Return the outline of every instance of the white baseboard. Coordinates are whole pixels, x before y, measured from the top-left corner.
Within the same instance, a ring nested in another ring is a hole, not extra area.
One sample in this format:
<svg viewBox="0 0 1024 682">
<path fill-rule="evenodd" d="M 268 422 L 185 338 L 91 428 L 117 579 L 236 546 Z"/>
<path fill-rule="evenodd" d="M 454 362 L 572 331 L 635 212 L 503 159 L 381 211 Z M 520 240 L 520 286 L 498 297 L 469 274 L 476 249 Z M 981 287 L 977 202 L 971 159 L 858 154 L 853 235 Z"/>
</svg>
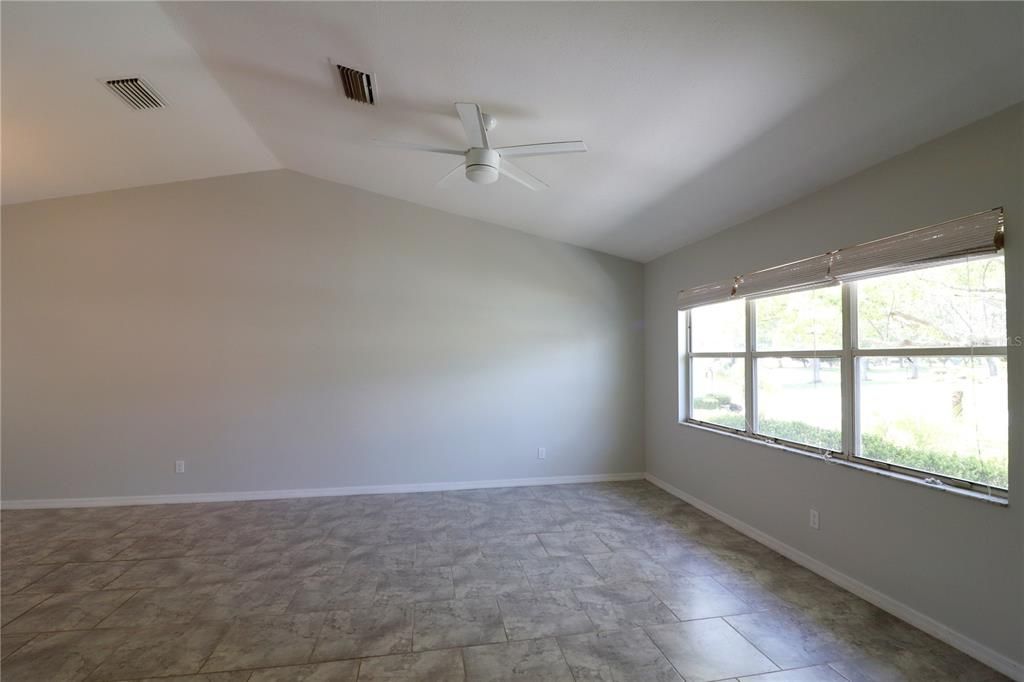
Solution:
<svg viewBox="0 0 1024 682">
<path fill-rule="evenodd" d="M 899 601 L 847 575 L 732 516 L 648 473 L 645 479 L 673 495 L 730 526 L 741 533 L 778 552 L 795 562 L 891 614 L 903 620 L 998 671 L 1018 681 L 1024 680 L 1024 664 L 1005 656 Z"/>
<path fill-rule="evenodd" d="M 516 479 L 507 479 L 408 484 L 375 485 L 322 488 L 204 493 L 188 494 L 167 494 L 132 496 L 6 500 L 0 501 L 0 509 L 7 510 L 148 505 L 206 502 L 216 502 L 375 494 L 428 492 L 486 488 L 513 487 L 634 480 L 640 480 L 646 476 L 642 473 L 626 473 L 622 474 L 595 474 Z"/>
</svg>

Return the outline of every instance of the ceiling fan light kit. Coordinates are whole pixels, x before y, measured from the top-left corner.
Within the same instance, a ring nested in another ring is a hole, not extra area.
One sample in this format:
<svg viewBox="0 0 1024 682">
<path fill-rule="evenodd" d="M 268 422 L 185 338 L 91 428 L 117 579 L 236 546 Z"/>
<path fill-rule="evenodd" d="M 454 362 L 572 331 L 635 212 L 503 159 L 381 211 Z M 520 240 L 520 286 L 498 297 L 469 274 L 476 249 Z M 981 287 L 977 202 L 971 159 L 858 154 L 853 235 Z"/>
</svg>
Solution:
<svg viewBox="0 0 1024 682">
<path fill-rule="evenodd" d="M 498 121 L 491 116 L 482 112 L 477 104 L 460 102 L 455 105 L 469 144 L 469 149 L 460 150 L 413 143 L 377 141 L 382 144 L 417 151 L 463 156 L 464 162 L 448 173 L 438 182 L 439 186 L 464 168 L 466 178 L 476 184 L 491 184 L 497 181 L 502 175 L 532 190 L 546 189 L 548 185 L 510 161 L 509 157 L 521 157 L 586 152 L 587 148 L 582 140 L 543 143 L 493 148 L 488 140 L 487 132 L 494 129 Z"/>
<path fill-rule="evenodd" d="M 478 184 L 490 184 L 495 182 L 499 179 L 501 158 L 498 152 L 492 149 L 470 148 L 466 154 L 465 172 L 467 179 Z"/>
</svg>

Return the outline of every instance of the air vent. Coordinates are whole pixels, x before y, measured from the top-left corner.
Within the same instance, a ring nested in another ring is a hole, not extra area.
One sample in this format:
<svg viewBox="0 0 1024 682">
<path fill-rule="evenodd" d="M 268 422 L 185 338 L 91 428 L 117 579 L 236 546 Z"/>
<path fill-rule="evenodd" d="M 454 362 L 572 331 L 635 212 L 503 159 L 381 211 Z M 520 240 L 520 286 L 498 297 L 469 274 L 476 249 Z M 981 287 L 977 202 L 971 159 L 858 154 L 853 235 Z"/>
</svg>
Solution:
<svg viewBox="0 0 1024 682">
<path fill-rule="evenodd" d="M 371 105 L 375 105 L 375 78 L 373 74 L 363 72 L 340 65 L 336 65 L 347 98 L 355 101 Z"/>
<path fill-rule="evenodd" d="M 127 104 L 137 110 L 161 108 L 167 106 L 159 94 L 140 78 L 128 78 L 109 80 L 105 82 L 108 88 L 117 95 Z"/>
</svg>

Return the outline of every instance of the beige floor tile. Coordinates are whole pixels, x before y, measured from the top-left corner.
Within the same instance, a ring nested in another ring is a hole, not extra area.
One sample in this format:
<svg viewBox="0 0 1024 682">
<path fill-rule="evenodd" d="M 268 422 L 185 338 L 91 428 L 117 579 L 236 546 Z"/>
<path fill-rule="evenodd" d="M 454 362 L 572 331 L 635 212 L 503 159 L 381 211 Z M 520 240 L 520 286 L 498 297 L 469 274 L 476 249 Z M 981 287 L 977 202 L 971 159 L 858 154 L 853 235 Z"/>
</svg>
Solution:
<svg viewBox="0 0 1024 682">
<path fill-rule="evenodd" d="M 164 559 L 142 560 L 137 562 L 111 582 L 107 587 L 111 589 L 137 589 L 180 586 L 193 579 L 200 567 L 194 560 L 185 558 Z"/>
<path fill-rule="evenodd" d="M 38 635 L 3 661 L 3 682 L 78 682 L 86 679 L 92 671 L 124 641 L 128 633 L 122 630 L 87 630 Z"/>
<path fill-rule="evenodd" d="M 789 604 L 774 593 L 771 589 L 746 575 L 731 575 L 703 576 L 697 576 L 711 579 L 720 584 L 735 596 L 750 605 L 753 611 L 787 607 Z"/>
<path fill-rule="evenodd" d="M 605 582 L 614 583 L 637 581 L 645 581 L 668 580 L 671 576 L 667 569 L 652 559 L 644 552 L 640 550 L 620 550 L 615 552 L 592 555 L 585 557 Z"/>
<path fill-rule="evenodd" d="M 66 630 L 80 630 L 94 627 L 133 595 L 133 591 L 111 590 L 104 591 L 56 593 L 4 627 L 3 633 L 52 632 Z"/>
<path fill-rule="evenodd" d="M 415 605 L 413 643 L 414 651 L 448 648 L 506 641 L 505 630 L 497 603 L 494 598 L 469 599 L 419 603 Z"/>
<path fill-rule="evenodd" d="M 410 652 L 412 648 L 413 608 L 411 604 L 397 604 L 383 603 L 362 608 L 327 613 L 311 660 L 316 661 L 356 658 Z"/>
<path fill-rule="evenodd" d="M 466 672 L 466 677 L 469 682 L 574 682 L 573 676 L 563 656 L 560 648 L 554 639 L 535 639 L 535 640 L 468 647 L 463 650 Z"/>
<path fill-rule="evenodd" d="M 232 671 L 226 672 L 177 676 L 153 678 L 147 678 L 139 682 L 248 682 L 253 671 Z"/>
<path fill-rule="evenodd" d="M 36 605 L 44 601 L 52 595 L 48 593 L 37 593 L 23 592 L 18 594 L 4 595 L 0 598 L 0 616 L 2 616 L 2 625 L 6 625 Z"/>
<path fill-rule="evenodd" d="M 144 538 L 138 539 L 119 553 L 116 558 L 122 560 L 159 559 L 165 558 L 182 557 L 186 555 L 192 546 L 192 541 L 180 539 Z"/>
<path fill-rule="evenodd" d="M 726 621 L 746 639 L 783 669 L 804 667 L 857 657 L 860 652 L 848 642 L 838 637 L 811 619 L 798 617 L 798 612 L 780 609 L 725 617 Z"/>
<path fill-rule="evenodd" d="M 0 637 L 0 660 L 5 659 L 34 638 L 35 634 L 2 634 Z"/>
<path fill-rule="evenodd" d="M 363 573 L 368 574 L 380 572 L 407 570 L 415 567 L 417 543 L 390 544 L 352 547 L 346 550 L 346 561 L 343 567 L 347 573 Z"/>
<path fill-rule="evenodd" d="M 740 682 L 847 682 L 844 677 L 828 666 L 823 665 L 750 676 L 740 678 Z"/>
<path fill-rule="evenodd" d="M 101 623 L 101 627 L 123 627 L 136 628 L 187 623 L 192 621 L 202 609 L 206 608 L 219 588 L 219 585 L 187 585 L 182 587 L 147 589 L 138 590 L 134 595 L 106 617 Z"/>
<path fill-rule="evenodd" d="M 284 613 L 300 586 L 299 581 L 277 580 L 275 581 L 258 581 L 236 582 L 215 585 L 211 595 L 207 598 L 196 614 L 196 618 L 202 620 L 227 621 L 258 615 L 271 615 Z"/>
<path fill-rule="evenodd" d="M 32 592 L 71 592 L 103 589 L 134 565 L 130 562 L 118 562 L 78 563 L 65 564 L 29 585 L 25 590 Z"/>
<path fill-rule="evenodd" d="M 201 670 L 207 672 L 251 668 L 293 665 L 306 663 L 316 643 L 324 618 L 324 613 L 305 613 L 280 616 L 257 616 L 233 623 Z"/>
<path fill-rule="evenodd" d="M 225 624 L 189 624 L 137 629 L 132 629 L 121 645 L 116 648 L 89 677 L 90 682 L 95 681 L 134 680 L 156 675 L 191 674 L 199 672 L 200 668 L 222 637 L 226 629 Z"/>
<path fill-rule="evenodd" d="M 747 613 L 754 610 L 752 606 L 736 596 L 713 578 L 705 577 L 680 577 L 650 583 L 651 591 L 681 620 L 688 620 Z"/>
<path fill-rule="evenodd" d="M 313 576 L 328 573 L 340 573 L 346 565 L 350 552 L 349 548 L 322 545 L 317 547 L 304 549 L 279 555 L 279 560 L 277 564 L 266 571 L 262 578 L 270 580 Z"/>
<path fill-rule="evenodd" d="M 563 532 L 538 534 L 539 539 L 549 556 L 567 556 L 605 553 L 611 551 L 594 532 L 587 531 L 585 532 Z"/>
<path fill-rule="evenodd" d="M 0 583 L 4 595 L 14 594 L 28 587 L 59 568 L 55 565 L 27 565 L 23 566 L 4 567 L 0 574 Z M 38 592 L 46 590 L 31 590 Z"/>
<path fill-rule="evenodd" d="M 657 646 L 688 682 L 702 682 L 762 673 L 778 670 L 777 666 L 741 636 L 724 620 L 716 618 L 645 627 L 646 631 Z"/>
<path fill-rule="evenodd" d="M 931 655 L 925 652 L 901 651 L 882 656 L 869 658 L 865 657 L 830 663 L 830 667 L 851 682 L 916 682 L 921 679 L 930 682 L 1009 682 L 1007 678 L 958 652 L 952 655 L 953 661 L 942 655 Z"/>
<path fill-rule="evenodd" d="M 137 539 L 126 538 L 95 539 L 85 539 L 75 540 L 62 544 L 60 548 L 46 555 L 40 563 L 96 562 L 113 560 L 118 554 L 135 543 Z"/>
<path fill-rule="evenodd" d="M 568 557 L 554 557 L 523 561 L 522 566 L 534 590 L 541 591 L 568 589 L 579 587 L 588 587 L 600 584 L 604 582 L 592 566 L 583 556 L 570 556 Z"/>
<path fill-rule="evenodd" d="M 483 560 L 473 563 L 452 566 L 455 595 L 457 599 L 494 596 L 532 591 L 531 586 L 519 562 L 514 560 Z"/>
<path fill-rule="evenodd" d="M 325 663 L 282 667 L 265 669 L 254 671 L 247 682 L 356 682 L 359 665 L 357 661 L 335 661 Z"/>
<path fill-rule="evenodd" d="M 308 578 L 302 580 L 288 607 L 289 612 L 305 612 L 334 610 L 352 608 L 357 605 L 365 605 L 374 602 L 379 577 L 371 575 L 359 576 L 342 574 Z"/>
<path fill-rule="evenodd" d="M 383 571 L 378 574 L 376 597 L 385 599 L 412 602 L 436 601 L 453 599 L 455 595 L 451 567 L 426 567 L 424 568 L 402 568 Z"/>
<path fill-rule="evenodd" d="M 527 534 L 493 538 L 485 540 L 480 543 L 480 551 L 484 558 L 495 560 L 512 560 L 543 559 L 549 556 L 536 534 Z"/>
<path fill-rule="evenodd" d="M 499 597 L 498 601 L 506 631 L 510 640 L 521 640 L 591 632 L 596 628 L 571 590 L 558 590 L 545 592 L 512 594 Z"/>
<path fill-rule="evenodd" d="M 364 659 L 361 663 L 358 682 L 426 682 L 430 681 L 459 682 L 465 679 L 463 657 L 459 648 Z"/>
<path fill-rule="evenodd" d="M 681 678 L 659 649 L 641 629 L 577 635 L 558 638 L 558 642 L 576 680 L 613 680 L 617 682 L 683 682 Z"/>
<path fill-rule="evenodd" d="M 51 564 L 55 562 L 46 558 L 68 544 L 69 540 L 61 540 L 49 539 L 54 530 L 46 527 L 34 528 L 27 523 L 23 528 L 16 522 L 5 522 L 3 532 L 0 541 L 1 552 L 0 563 L 5 570 L 18 566 L 46 564 Z M 15 539 L 18 530 L 23 530 L 25 537 Z M 5 514 L 5 519 L 10 516 Z"/>
<path fill-rule="evenodd" d="M 574 590 L 576 596 L 589 618 L 599 630 L 613 630 L 628 629 L 639 626 L 678 622 L 671 610 L 657 598 L 645 584 L 636 581 Z"/>
<path fill-rule="evenodd" d="M 478 543 L 472 542 L 425 542 L 416 545 L 414 564 L 418 566 L 451 566 L 462 564 L 474 563 L 483 559 Z"/>
</svg>

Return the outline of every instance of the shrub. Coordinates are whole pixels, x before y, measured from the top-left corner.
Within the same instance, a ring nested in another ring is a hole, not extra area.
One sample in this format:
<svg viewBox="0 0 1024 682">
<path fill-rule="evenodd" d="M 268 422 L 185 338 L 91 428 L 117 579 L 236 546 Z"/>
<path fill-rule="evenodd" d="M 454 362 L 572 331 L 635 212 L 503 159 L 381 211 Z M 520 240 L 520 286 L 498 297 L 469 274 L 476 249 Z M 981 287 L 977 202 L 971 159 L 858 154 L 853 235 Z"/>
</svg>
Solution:
<svg viewBox="0 0 1024 682">
<path fill-rule="evenodd" d="M 902 466 L 945 475 L 1003 488 L 1008 487 L 1008 473 L 1005 465 L 995 460 L 981 458 L 976 456 L 962 456 L 954 453 L 898 446 L 873 434 L 863 434 L 862 438 L 863 452 L 873 458 Z"/>
<path fill-rule="evenodd" d="M 935 473 L 1003 488 L 1008 486 L 1008 474 L 1004 463 L 974 456 L 962 456 L 952 452 L 899 446 L 874 434 L 862 434 L 862 451 L 873 459 L 931 473 Z M 776 420 L 760 420 L 761 432 L 780 439 L 809 444 L 837 451 L 841 450 L 841 432 L 792 421 Z M 745 419 L 739 415 L 724 413 L 713 416 L 714 423 L 740 430 L 746 429 Z"/>
<path fill-rule="evenodd" d="M 693 400 L 693 406 L 697 409 L 710 409 L 729 408 L 732 404 L 731 396 L 724 393 L 707 393 L 698 397 Z"/>
</svg>

